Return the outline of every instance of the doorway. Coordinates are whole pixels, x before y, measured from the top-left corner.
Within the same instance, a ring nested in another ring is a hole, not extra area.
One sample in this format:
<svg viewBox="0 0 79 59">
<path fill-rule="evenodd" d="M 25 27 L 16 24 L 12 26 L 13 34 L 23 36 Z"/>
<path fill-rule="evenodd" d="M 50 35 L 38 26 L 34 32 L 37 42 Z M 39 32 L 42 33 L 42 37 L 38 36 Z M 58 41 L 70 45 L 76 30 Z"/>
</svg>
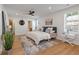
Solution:
<svg viewBox="0 0 79 59">
<path fill-rule="evenodd" d="M 32 21 L 28 21 L 28 27 L 29 31 L 32 31 Z"/>
</svg>

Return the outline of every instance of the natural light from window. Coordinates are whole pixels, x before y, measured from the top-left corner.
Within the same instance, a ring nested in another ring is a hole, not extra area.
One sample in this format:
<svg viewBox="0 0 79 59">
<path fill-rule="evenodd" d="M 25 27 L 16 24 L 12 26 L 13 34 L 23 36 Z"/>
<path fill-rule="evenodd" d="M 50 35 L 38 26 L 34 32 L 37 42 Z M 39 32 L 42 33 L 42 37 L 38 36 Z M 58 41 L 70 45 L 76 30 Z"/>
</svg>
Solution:
<svg viewBox="0 0 79 59">
<path fill-rule="evenodd" d="M 64 25 L 64 32 L 66 33 L 75 34 L 79 33 L 79 12 L 71 12 L 73 13 L 69 13 L 65 14 Z"/>
</svg>

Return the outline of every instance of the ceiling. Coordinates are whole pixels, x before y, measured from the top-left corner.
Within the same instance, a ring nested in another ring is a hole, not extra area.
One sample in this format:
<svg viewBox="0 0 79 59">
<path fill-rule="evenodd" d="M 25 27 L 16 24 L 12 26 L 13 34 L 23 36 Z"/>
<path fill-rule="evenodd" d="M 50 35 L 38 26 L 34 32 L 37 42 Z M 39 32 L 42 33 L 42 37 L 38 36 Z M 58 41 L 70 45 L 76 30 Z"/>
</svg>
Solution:
<svg viewBox="0 0 79 59">
<path fill-rule="evenodd" d="M 5 4 L 3 5 L 7 11 L 8 15 L 11 16 L 22 15 L 26 12 L 27 14 L 29 10 L 34 10 L 35 11 L 35 15 L 38 16 L 47 16 L 52 14 L 53 13 L 63 9 L 68 8 L 75 5 L 71 4 Z"/>
</svg>

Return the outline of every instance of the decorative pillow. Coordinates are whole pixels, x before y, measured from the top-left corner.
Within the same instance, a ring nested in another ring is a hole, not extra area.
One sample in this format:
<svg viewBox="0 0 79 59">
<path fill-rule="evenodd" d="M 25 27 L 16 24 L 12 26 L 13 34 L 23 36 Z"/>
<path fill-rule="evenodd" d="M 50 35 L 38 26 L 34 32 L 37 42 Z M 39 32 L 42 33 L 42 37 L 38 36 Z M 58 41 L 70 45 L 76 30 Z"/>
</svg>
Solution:
<svg viewBox="0 0 79 59">
<path fill-rule="evenodd" d="M 45 32 L 50 33 L 50 28 L 47 28 Z"/>
<path fill-rule="evenodd" d="M 43 27 L 43 32 L 46 32 L 46 29 L 49 27 Z"/>
</svg>

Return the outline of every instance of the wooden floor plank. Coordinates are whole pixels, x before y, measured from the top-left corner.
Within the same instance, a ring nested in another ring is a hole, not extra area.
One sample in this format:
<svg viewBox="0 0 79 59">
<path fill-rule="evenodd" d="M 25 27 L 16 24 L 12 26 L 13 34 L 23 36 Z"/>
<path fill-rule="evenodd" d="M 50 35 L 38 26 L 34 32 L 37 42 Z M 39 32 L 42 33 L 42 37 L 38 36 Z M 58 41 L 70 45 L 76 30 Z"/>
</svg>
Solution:
<svg viewBox="0 0 79 59">
<path fill-rule="evenodd" d="M 79 55 L 79 46 L 77 45 L 72 46 L 72 45 L 64 43 L 65 42 L 60 42 L 60 43 L 56 45 L 53 47 L 48 48 L 42 51 L 40 51 L 36 54 L 41 55 Z"/>
<path fill-rule="evenodd" d="M 77 45 L 73 45 L 73 46 L 67 43 L 65 43 L 59 40 L 56 40 L 54 41 L 58 43 L 53 46 L 43 50 L 40 50 L 39 53 L 38 51 L 36 55 L 79 55 L 79 46 Z M 24 55 L 25 52 L 21 46 L 21 42 L 20 42 L 19 38 L 16 37 L 14 42 L 13 46 L 12 50 L 13 48 L 12 53 L 12 55 Z"/>
</svg>

